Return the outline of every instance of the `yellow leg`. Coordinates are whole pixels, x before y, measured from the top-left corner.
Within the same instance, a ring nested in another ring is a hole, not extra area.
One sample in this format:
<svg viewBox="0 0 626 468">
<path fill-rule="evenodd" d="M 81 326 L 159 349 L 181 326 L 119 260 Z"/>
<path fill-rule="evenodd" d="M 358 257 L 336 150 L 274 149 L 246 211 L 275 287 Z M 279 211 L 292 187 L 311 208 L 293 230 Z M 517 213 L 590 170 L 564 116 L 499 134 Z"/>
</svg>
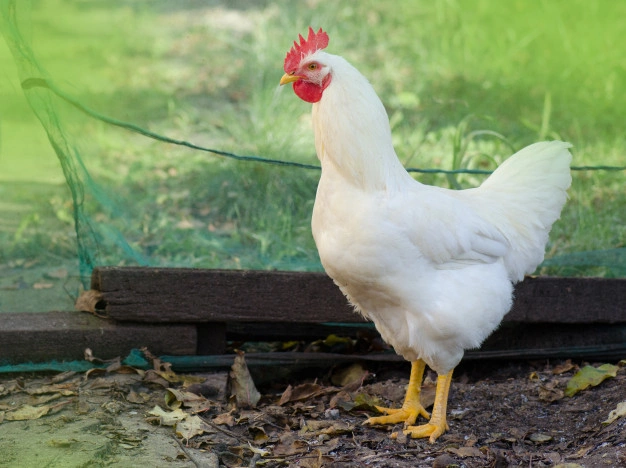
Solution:
<svg viewBox="0 0 626 468">
<path fill-rule="evenodd" d="M 432 416 L 428 424 L 417 426 L 410 426 L 406 428 L 405 433 L 413 438 L 423 438 L 428 437 L 431 444 L 450 427 L 447 426 L 446 415 L 447 403 L 453 370 L 444 375 L 438 375 L 435 399 Z"/>
<path fill-rule="evenodd" d="M 429 413 L 425 410 L 420 401 L 421 385 L 423 375 L 425 367 L 424 361 L 422 359 L 412 362 L 410 378 L 407 391 L 404 402 L 401 408 L 396 409 L 381 407 L 375 407 L 387 416 L 374 417 L 367 419 L 364 424 L 376 425 L 377 424 L 396 424 L 401 422 L 405 422 L 405 426 L 409 426 L 415 423 L 419 414 L 426 418 L 430 417 Z"/>
</svg>

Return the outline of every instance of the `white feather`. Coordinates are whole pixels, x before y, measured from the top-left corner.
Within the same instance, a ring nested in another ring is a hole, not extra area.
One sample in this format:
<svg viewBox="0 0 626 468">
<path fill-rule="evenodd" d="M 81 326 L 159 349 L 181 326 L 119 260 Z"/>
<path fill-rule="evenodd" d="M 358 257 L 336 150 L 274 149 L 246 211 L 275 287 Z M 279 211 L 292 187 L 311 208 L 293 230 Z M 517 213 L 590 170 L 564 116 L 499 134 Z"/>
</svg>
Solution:
<svg viewBox="0 0 626 468">
<path fill-rule="evenodd" d="M 520 280 L 542 261 L 549 230 L 561 211 L 570 182 L 568 144 L 560 142 L 540 143 L 525 148 L 506 161 L 477 189 L 453 191 L 421 184 L 413 179 L 401 165 L 393 149 L 387 113 L 372 87 L 358 71 L 342 58 L 319 51 L 307 59 L 319 61 L 333 77 L 319 102 L 313 105 L 313 120 L 317 153 L 323 167 L 312 217 L 313 233 L 323 266 L 355 307 L 375 324 L 384 339 L 408 360 L 422 359 L 439 373 L 446 373 L 458 364 L 465 349 L 477 347 L 498 325 L 512 304 L 512 282 Z"/>
</svg>

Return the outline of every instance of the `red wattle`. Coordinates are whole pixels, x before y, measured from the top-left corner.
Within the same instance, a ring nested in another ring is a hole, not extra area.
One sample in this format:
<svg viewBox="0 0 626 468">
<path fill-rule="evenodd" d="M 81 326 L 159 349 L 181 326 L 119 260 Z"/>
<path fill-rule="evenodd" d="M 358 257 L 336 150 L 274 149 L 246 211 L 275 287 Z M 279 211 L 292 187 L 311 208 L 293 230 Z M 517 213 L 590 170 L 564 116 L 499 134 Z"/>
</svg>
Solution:
<svg viewBox="0 0 626 468">
<path fill-rule="evenodd" d="M 302 80 L 302 79 L 297 81 L 293 83 L 293 87 L 295 94 L 305 101 L 311 103 L 315 103 L 320 101 L 322 97 L 323 92 L 331 81 L 331 76 L 329 73 L 324 79 L 321 86 L 311 82 Z"/>
</svg>

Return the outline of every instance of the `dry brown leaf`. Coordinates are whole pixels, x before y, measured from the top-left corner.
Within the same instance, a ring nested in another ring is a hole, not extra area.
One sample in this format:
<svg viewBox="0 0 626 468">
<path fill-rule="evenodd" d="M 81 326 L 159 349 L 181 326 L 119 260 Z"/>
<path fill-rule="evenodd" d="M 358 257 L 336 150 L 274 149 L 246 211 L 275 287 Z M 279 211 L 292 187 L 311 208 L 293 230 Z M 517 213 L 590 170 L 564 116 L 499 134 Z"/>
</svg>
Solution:
<svg viewBox="0 0 626 468">
<path fill-rule="evenodd" d="M 159 406 L 155 406 L 148 414 L 155 416 L 160 425 L 169 426 L 173 426 L 182 421 L 186 419 L 189 415 L 180 409 L 173 411 L 169 412 L 165 411 L 161 408 Z"/>
<path fill-rule="evenodd" d="M 550 402 L 558 401 L 564 397 L 564 393 L 562 389 L 557 388 L 559 382 L 555 380 L 550 382 L 549 382 L 544 385 L 540 385 L 538 389 L 538 396 L 541 401 Z"/>
<path fill-rule="evenodd" d="M 38 419 L 46 415 L 50 411 L 51 407 L 46 405 L 37 407 L 35 407 L 28 405 L 22 405 L 19 409 L 5 413 L 5 419 L 10 421 L 27 420 L 31 420 Z"/>
<path fill-rule="evenodd" d="M 205 424 L 199 416 L 194 415 L 176 424 L 175 430 L 177 435 L 187 442 L 195 436 L 203 434 L 205 431 Z"/>
<path fill-rule="evenodd" d="M 359 387 L 368 374 L 368 371 L 364 369 L 362 365 L 358 363 L 355 363 L 347 367 L 340 369 L 334 372 L 330 379 L 333 384 L 342 387 L 350 385 L 358 385 L 355 389 Z"/>
<path fill-rule="evenodd" d="M 143 392 L 138 393 L 133 390 L 131 390 L 126 397 L 126 401 L 137 404 L 142 404 L 148 401 L 149 401 L 150 397 L 147 393 Z"/>
<path fill-rule="evenodd" d="M 354 406 L 351 395 L 345 391 L 340 391 L 330 399 L 329 406 L 331 409 L 334 408 L 339 407 L 347 411 L 351 410 Z"/>
<path fill-rule="evenodd" d="M 353 397 L 354 407 L 353 409 L 365 410 L 372 411 L 376 410 L 376 406 L 383 406 L 384 402 L 377 396 L 373 396 L 367 393 L 362 392 L 357 394 Z"/>
<path fill-rule="evenodd" d="M 552 440 L 554 438 L 553 437 L 546 434 L 538 433 L 534 433 L 529 436 L 530 440 L 538 444 L 544 443 Z"/>
<path fill-rule="evenodd" d="M 270 439 L 266 432 L 264 428 L 260 426 L 251 426 L 247 429 L 252 436 L 255 443 L 260 445 L 265 443 Z"/>
<path fill-rule="evenodd" d="M 226 425 L 230 427 L 234 426 L 235 424 L 235 420 L 233 414 L 232 414 L 234 410 L 228 411 L 230 412 L 220 414 L 213 418 L 212 422 L 217 425 Z"/>
<path fill-rule="evenodd" d="M 339 420 L 306 420 L 300 431 L 300 435 L 313 436 L 317 436 L 320 434 L 326 434 L 332 436 L 334 436 L 350 432 L 354 430 L 354 426 L 345 421 Z"/>
<path fill-rule="evenodd" d="M 552 373 L 555 375 L 560 375 L 569 371 L 576 368 L 577 367 L 574 363 L 573 365 L 570 358 L 563 363 L 556 366 L 552 369 Z"/>
<path fill-rule="evenodd" d="M 312 383 L 307 383 L 292 387 L 290 384 L 283 393 L 278 403 L 279 406 L 283 405 L 289 402 L 304 400 L 325 394 L 326 390 L 318 384 Z"/>
<path fill-rule="evenodd" d="M 71 384 L 70 385 L 64 384 L 55 384 L 53 385 L 44 385 L 32 388 L 27 388 L 23 391 L 31 395 L 39 395 L 51 393 L 57 393 L 63 396 L 73 396 L 77 393 L 69 388 L 75 388 L 75 385 Z"/>
<path fill-rule="evenodd" d="M 245 361 L 243 352 L 238 351 L 233 364 L 229 373 L 230 379 L 231 396 L 234 396 L 238 407 L 255 407 L 260 399 L 261 395 L 256 388 Z"/>
<path fill-rule="evenodd" d="M 406 387 L 393 381 L 382 381 L 373 384 L 367 385 L 366 389 L 371 393 L 379 396 L 385 400 L 395 403 L 402 404 L 406 391 Z"/>
<path fill-rule="evenodd" d="M 333 459 L 324 455 L 319 449 L 315 449 L 309 454 L 305 457 L 302 457 L 299 461 L 298 466 L 302 468 L 321 468 L 327 466 L 331 466 Z"/>
<path fill-rule="evenodd" d="M 604 425 L 608 425 L 610 424 L 619 418 L 622 417 L 626 416 L 626 401 L 618 403 L 617 407 L 609 413 L 607 420 L 603 421 L 602 424 Z"/>
<path fill-rule="evenodd" d="M 448 448 L 447 451 L 456 455 L 462 458 L 471 457 L 485 457 L 485 454 L 475 447 L 471 447 L 463 446 L 465 447 L 453 448 Z"/>
<path fill-rule="evenodd" d="M 177 409 L 183 407 L 191 408 L 193 413 L 207 410 L 209 407 L 209 402 L 205 397 L 189 392 L 182 391 L 171 388 L 167 388 L 165 396 L 165 403 L 168 408 L 173 409 Z"/>
<path fill-rule="evenodd" d="M 301 453 L 307 453 L 310 445 L 304 440 L 298 438 L 292 433 L 287 432 L 280 437 L 280 442 L 274 447 L 273 454 L 275 456 L 289 456 Z"/>
<path fill-rule="evenodd" d="M 57 400 L 63 396 L 57 392 L 53 394 L 49 394 L 37 395 L 31 397 L 29 403 L 34 406 L 38 406 L 43 405 L 52 401 Z"/>
<path fill-rule="evenodd" d="M 170 385 L 170 382 L 163 378 L 157 371 L 151 369 L 146 371 L 143 377 L 143 381 L 145 382 L 159 385 L 167 389 Z"/>
</svg>

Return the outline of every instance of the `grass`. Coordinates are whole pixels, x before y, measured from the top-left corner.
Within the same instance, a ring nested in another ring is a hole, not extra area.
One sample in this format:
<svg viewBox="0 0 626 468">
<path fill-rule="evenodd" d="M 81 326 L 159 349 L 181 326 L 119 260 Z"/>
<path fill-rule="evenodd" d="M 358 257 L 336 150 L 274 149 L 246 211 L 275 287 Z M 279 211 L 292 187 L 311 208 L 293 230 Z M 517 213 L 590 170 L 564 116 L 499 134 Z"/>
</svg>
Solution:
<svg viewBox="0 0 626 468">
<path fill-rule="evenodd" d="M 380 2 L 218 2 L 114 1 L 110 2 L 51 1 L 33 3 L 31 33 L 35 54 L 59 86 L 96 110 L 164 134 L 221 150 L 298 162 L 317 164 L 309 122 L 310 106 L 296 98 L 290 89 L 277 89 L 284 55 L 297 35 L 309 25 L 325 27 L 332 39 L 328 51 L 345 56 L 370 79 L 389 111 L 397 152 L 407 167 L 492 169 L 515 150 L 542 138 L 562 138 L 575 144 L 575 165 L 625 165 L 624 110 L 626 106 L 626 47 L 624 43 L 626 4 L 611 1 L 587 2 L 583 0 L 501 2 L 494 0 L 415 2 L 404 0 L 384 5 Z M 149 140 L 88 118 L 58 100 L 54 101 L 65 131 L 92 176 L 84 206 L 97 234 L 83 238 L 98 264 L 150 264 L 226 268 L 320 270 L 310 230 L 309 221 L 318 176 L 318 171 L 232 161 Z M 73 240 L 68 235 L 73 214 L 67 191 L 59 184 L 62 173 L 40 127 L 21 95 L 17 78 L 6 74 L 0 92 L 4 99 L 0 185 L 15 182 L 50 182 L 52 188 L 42 196 L 11 193 L 7 197 L 21 200 L 23 211 L 12 210 L 13 223 L 0 224 L 1 264 L 32 259 L 52 263 L 77 256 Z M 548 250 L 550 256 L 593 250 L 623 248 L 626 243 L 626 197 L 623 172 L 575 172 L 569 202 L 554 230 Z M 424 183 L 466 188 L 480 183 L 483 176 L 418 175 Z M 550 269 L 550 273 L 614 275 L 616 271 L 601 267 L 574 269 Z M 0 49 L 0 61 L 9 68 L 8 51 Z"/>
</svg>

